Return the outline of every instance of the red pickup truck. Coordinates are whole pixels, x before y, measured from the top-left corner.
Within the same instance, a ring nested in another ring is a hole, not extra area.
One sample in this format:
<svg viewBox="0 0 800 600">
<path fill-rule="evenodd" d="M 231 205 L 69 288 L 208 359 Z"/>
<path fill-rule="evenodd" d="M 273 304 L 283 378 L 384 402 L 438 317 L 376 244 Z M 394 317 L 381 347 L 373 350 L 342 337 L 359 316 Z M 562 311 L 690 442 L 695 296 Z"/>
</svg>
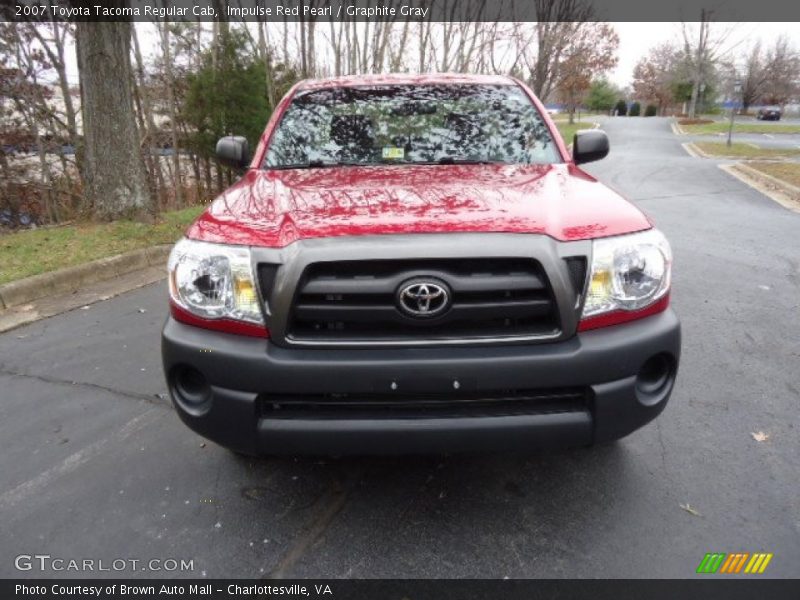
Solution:
<svg viewBox="0 0 800 600">
<path fill-rule="evenodd" d="M 296 85 L 276 108 L 252 157 L 244 137 L 224 137 L 216 144 L 219 161 L 246 172 L 235 184 L 216 199 L 176 245 L 169 260 L 170 313 L 162 335 L 163 365 L 172 399 L 181 419 L 197 433 L 243 454 L 381 454 L 534 449 L 599 443 L 621 438 L 661 413 L 674 386 L 680 355 L 680 324 L 669 304 L 672 255 L 667 240 L 638 209 L 577 166 L 608 155 L 608 139 L 601 130 L 586 130 L 575 135 L 571 155 L 537 97 L 521 82 L 504 76 L 442 75 L 366 76 L 304 81 Z"/>
</svg>

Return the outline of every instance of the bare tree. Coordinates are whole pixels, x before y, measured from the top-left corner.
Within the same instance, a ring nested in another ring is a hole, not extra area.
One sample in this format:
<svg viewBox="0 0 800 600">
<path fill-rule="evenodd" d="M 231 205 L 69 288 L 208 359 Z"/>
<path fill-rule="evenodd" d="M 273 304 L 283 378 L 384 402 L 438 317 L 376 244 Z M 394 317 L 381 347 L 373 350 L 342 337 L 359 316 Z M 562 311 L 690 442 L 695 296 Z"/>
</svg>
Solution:
<svg viewBox="0 0 800 600">
<path fill-rule="evenodd" d="M 735 30 L 735 25 L 725 28 L 713 27 L 713 11 L 701 9 L 700 19 L 698 23 L 691 25 L 684 22 L 681 28 L 683 40 L 685 57 L 689 71 L 692 88 L 688 111 L 688 118 L 694 118 L 696 114 L 696 109 L 700 88 L 706 81 L 714 67 L 733 47 L 729 45 L 730 38 Z"/>
<path fill-rule="evenodd" d="M 156 25 L 159 30 L 167 97 L 168 112 L 170 120 L 173 180 L 175 195 L 175 202 L 177 206 L 182 206 L 184 202 L 183 186 L 179 150 L 178 108 L 175 95 L 175 78 L 173 72 L 173 64 L 169 24 L 165 22 L 157 22 Z"/>
<path fill-rule="evenodd" d="M 317 19 L 316 15 L 312 14 L 307 22 L 306 51 L 307 55 L 305 72 L 307 76 L 313 76 L 316 72 L 316 25 Z M 315 4 L 314 0 L 310 1 L 313 7 Z"/>
<path fill-rule="evenodd" d="M 663 43 L 649 50 L 648 55 L 642 58 L 634 68 L 632 85 L 635 96 L 639 99 L 655 104 L 661 115 L 673 100 L 674 94 L 674 88 L 680 73 L 679 64 L 681 60 L 679 51 L 670 43 Z"/>
<path fill-rule="evenodd" d="M 410 20 L 406 20 L 403 24 L 400 36 L 396 44 L 390 45 L 389 52 L 390 53 L 389 62 L 390 69 L 395 72 L 400 70 L 403 64 L 406 53 L 407 44 L 409 37 L 409 32 Z"/>
<path fill-rule="evenodd" d="M 75 169 L 74 154 L 67 155 L 65 144 L 74 148 L 78 145 L 77 121 L 74 111 L 72 92 L 65 77 L 58 81 L 59 68 L 64 75 L 63 48 L 67 31 L 61 23 L 54 26 L 61 47 L 44 48 L 53 24 L 0 24 L 0 100 L 5 105 L 0 115 L 3 119 L 3 143 L 22 151 L 20 156 L 2 157 L 2 171 L 9 179 L 0 186 L 0 200 L 5 208 L 15 209 L 14 195 L 27 195 L 30 203 L 28 212 L 46 216 L 50 221 L 57 222 L 64 216 L 64 209 L 71 213 L 79 198 L 80 187 L 74 184 Z M 34 163 L 25 157 L 33 150 L 38 160 Z M 53 71 L 57 72 L 56 85 L 51 85 Z M 16 191 L 10 192 L 10 187 L 16 187 Z"/>
<path fill-rule="evenodd" d="M 67 75 L 66 60 L 66 47 L 68 38 L 74 34 L 72 25 L 53 21 L 41 27 L 28 23 L 27 27 L 39 42 L 47 56 L 50 63 L 57 73 L 57 79 L 63 101 L 68 135 L 70 144 L 76 149 L 76 161 L 80 173 L 80 139 L 77 122 L 77 112 L 74 105 Z"/>
<path fill-rule="evenodd" d="M 265 66 L 265 85 L 267 97 L 270 107 L 274 108 L 276 105 L 276 95 L 273 77 L 272 50 L 269 41 L 269 32 L 266 20 L 259 20 L 258 24 L 259 44 L 259 51 L 260 57 Z"/>
<path fill-rule="evenodd" d="M 559 62 L 557 88 L 560 97 L 567 107 L 570 123 L 574 122 L 574 114 L 591 86 L 591 78 L 610 69 L 618 63 L 616 53 L 620 39 L 612 26 L 606 23 L 584 23 L 570 39 L 569 46 L 565 50 L 565 54 Z"/>
<path fill-rule="evenodd" d="M 564 61 L 564 55 L 569 53 L 569 48 L 580 35 L 581 30 L 589 26 L 594 14 L 590 4 L 583 0 L 534 0 L 538 20 L 535 25 L 535 53 L 530 52 L 531 42 L 527 40 L 520 40 L 524 49 L 525 61 L 530 73 L 530 82 L 535 93 L 541 98 L 547 98 L 555 88 L 556 84 L 562 79 L 560 71 Z"/>
<path fill-rule="evenodd" d="M 131 22 L 110 22 L 88 23 L 77 23 L 77 54 L 81 89 L 85 152 L 83 164 L 85 187 L 85 208 L 90 209 L 97 218 L 109 220 L 124 217 L 148 218 L 153 214 L 154 207 L 147 183 L 133 107 L 132 78 L 130 59 Z"/>
<path fill-rule="evenodd" d="M 428 70 L 428 50 L 431 40 L 432 26 L 430 18 L 427 18 L 420 26 L 420 30 L 418 36 L 418 59 L 419 57 L 418 70 L 421 74 Z"/>
<path fill-rule="evenodd" d="M 155 189 L 161 206 L 165 206 L 165 199 L 166 187 L 160 161 L 158 155 L 153 156 L 150 150 L 158 145 L 157 132 L 152 106 L 147 89 L 144 61 L 142 55 L 137 32 L 135 26 L 132 26 L 132 37 L 135 61 L 135 68 L 139 102 L 141 106 L 142 120 L 146 134 L 144 142 L 145 150 L 145 159 L 151 179 L 155 178 Z"/>
<path fill-rule="evenodd" d="M 767 51 L 765 63 L 766 79 L 764 86 L 764 99 L 769 103 L 783 106 L 800 93 L 800 54 L 797 49 L 793 47 L 788 37 L 780 36 L 775 41 L 773 46 Z"/>
<path fill-rule="evenodd" d="M 762 96 L 768 77 L 768 73 L 765 68 L 763 52 L 760 41 L 757 41 L 746 55 L 742 71 L 741 84 L 742 82 L 742 107 L 745 114 L 750 106 L 756 103 Z"/>
</svg>

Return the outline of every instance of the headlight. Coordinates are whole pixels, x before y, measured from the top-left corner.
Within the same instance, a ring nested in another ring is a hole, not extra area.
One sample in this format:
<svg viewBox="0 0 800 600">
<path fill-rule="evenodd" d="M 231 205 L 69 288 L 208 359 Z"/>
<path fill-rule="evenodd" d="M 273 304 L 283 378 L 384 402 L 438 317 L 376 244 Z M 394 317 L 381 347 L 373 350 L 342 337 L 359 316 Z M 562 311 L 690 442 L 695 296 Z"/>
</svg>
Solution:
<svg viewBox="0 0 800 600">
<path fill-rule="evenodd" d="M 169 289 L 172 300 L 179 306 L 200 317 L 207 319 L 231 319 L 260 324 L 264 323 L 254 282 L 249 248 L 240 246 L 228 246 L 183 239 L 174 246 L 168 261 Z"/>
<path fill-rule="evenodd" d="M 614 311 L 635 311 L 647 307 L 666 295 L 669 291 L 672 259 L 671 249 L 664 235 L 655 228 L 641 233 L 598 239 L 593 241 L 593 254 L 589 286 L 581 318 L 587 318 Z"/>
</svg>

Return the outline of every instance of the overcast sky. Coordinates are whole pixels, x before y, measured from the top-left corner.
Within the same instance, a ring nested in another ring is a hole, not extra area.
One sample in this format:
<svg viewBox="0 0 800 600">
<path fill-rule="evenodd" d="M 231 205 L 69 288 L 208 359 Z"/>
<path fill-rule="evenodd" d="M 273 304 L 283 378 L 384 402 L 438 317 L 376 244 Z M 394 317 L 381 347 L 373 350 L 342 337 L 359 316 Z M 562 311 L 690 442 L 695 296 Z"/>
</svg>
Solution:
<svg viewBox="0 0 800 600">
<path fill-rule="evenodd" d="M 623 86 L 630 84 L 633 70 L 640 57 L 647 54 L 650 48 L 663 42 L 670 41 L 682 44 L 681 23 L 618 22 L 613 24 L 620 37 L 619 62 L 617 67 L 610 75 L 610 79 L 618 85 Z M 726 46 L 734 47 L 734 53 L 740 53 L 760 39 L 765 46 L 781 34 L 787 34 L 796 44 L 800 45 L 800 23 L 793 22 L 787 23 L 715 23 L 711 25 L 721 30 L 733 29 Z"/>
<path fill-rule="evenodd" d="M 667 41 L 682 43 L 681 27 L 680 23 L 650 22 L 615 22 L 613 24 L 620 37 L 619 64 L 609 75 L 610 80 L 623 88 L 631 83 L 633 67 L 641 57 L 647 54 L 649 49 L 658 44 Z M 739 24 L 715 23 L 713 27 L 723 30 L 734 28 L 727 45 L 739 53 L 759 39 L 766 45 L 782 33 L 787 35 L 800 45 L 800 23 L 743 23 Z M 152 25 L 139 23 L 140 39 L 143 51 L 154 50 L 158 46 Z M 70 80 L 77 83 L 77 72 L 73 53 L 68 68 Z"/>
</svg>

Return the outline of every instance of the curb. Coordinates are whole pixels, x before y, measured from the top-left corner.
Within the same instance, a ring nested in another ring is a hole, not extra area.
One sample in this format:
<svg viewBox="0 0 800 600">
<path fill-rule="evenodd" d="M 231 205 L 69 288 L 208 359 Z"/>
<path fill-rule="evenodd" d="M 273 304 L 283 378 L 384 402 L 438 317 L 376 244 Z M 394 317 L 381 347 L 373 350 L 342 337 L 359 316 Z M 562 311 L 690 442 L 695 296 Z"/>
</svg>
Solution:
<svg viewBox="0 0 800 600">
<path fill-rule="evenodd" d="M 46 296 L 57 294 L 74 293 L 83 286 L 112 278 L 151 266 L 165 265 L 172 246 L 168 244 L 141 249 L 38 275 L 5 284 L 0 287 L 0 309 L 15 307 Z"/>
<path fill-rule="evenodd" d="M 740 163 L 717 166 L 719 168 L 748 186 L 764 195 L 788 210 L 800 213 L 800 202 L 792 197 L 793 194 L 797 194 L 795 198 L 800 198 L 800 189 L 783 181 L 763 173 Z"/>
<path fill-rule="evenodd" d="M 746 163 L 737 163 L 736 167 L 741 170 L 745 171 L 749 175 L 765 179 L 774 185 L 782 189 L 789 194 L 794 194 L 800 197 L 800 187 L 796 186 L 785 181 L 763 172 L 750 166 Z"/>
<path fill-rule="evenodd" d="M 692 142 L 687 142 L 681 144 L 685 151 L 691 156 L 695 158 L 713 158 L 704 152 Z"/>
<path fill-rule="evenodd" d="M 762 157 L 756 157 L 750 158 L 738 156 L 710 154 L 704 151 L 694 142 L 686 142 L 681 145 L 687 153 L 696 158 L 701 158 L 725 161 L 735 161 L 737 165 L 747 161 L 769 162 L 778 163 L 786 162 L 786 156 Z M 758 148 L 755 144 L 747 144 Z M 781 180 L 773 178 L 776 182 Z"/>
</svg>

